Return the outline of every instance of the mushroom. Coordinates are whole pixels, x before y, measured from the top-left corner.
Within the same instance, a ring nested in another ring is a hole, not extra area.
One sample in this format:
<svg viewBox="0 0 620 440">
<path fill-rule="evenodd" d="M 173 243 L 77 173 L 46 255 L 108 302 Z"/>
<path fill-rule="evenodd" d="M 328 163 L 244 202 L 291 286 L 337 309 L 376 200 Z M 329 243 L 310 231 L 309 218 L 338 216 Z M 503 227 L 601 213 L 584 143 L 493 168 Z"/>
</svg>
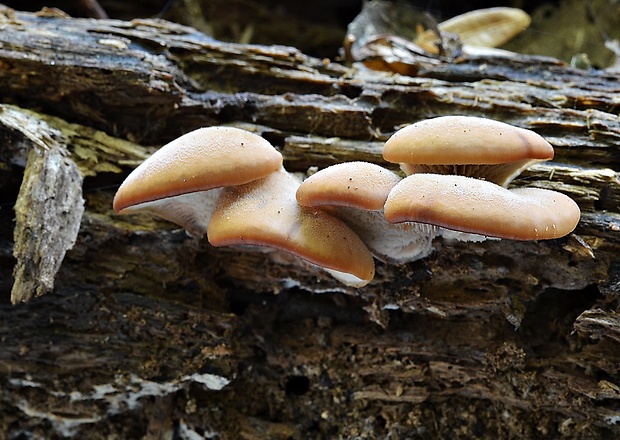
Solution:
<svg viewBox="0 0 620 440">
<path fill-rule="evenodd" d="M 268 141 L 253 133 L 233 127 L 209 127 L 195 130 L 176 139 L 162 147 L 134 170 L 121 185 L 114 198 L 113 207 L 115 212 L 123 214 L 146 211 L 178 224 L 194 235 L 201 236 L 206 232 L 210 217 L 222 187 L 243 184 L 264 177 L 280 168 L 282 164 L 282 156 Z"/>
<path fill-rule="evenodd" d="M 349 207 L 367 210 L 382 210 L 387 196 L 393 187 L 401 181 L 400 177 L 391 171 L 373 163 L 357 161 L 342 163 L 330 166 L 315 173 L 302 182 L 296 193 L 297 202 L 305 206 L 334 206 Z"/>
<path fill-rule="evenodd" d="M 366 285 L 374 276 L 374 263 L 371 253 L 361 239 L 345 223 L 321 209 L 301 206 L 297 203 L 295 196 L 300 181 L 281 167 L 278 172 L 247 184 L 224 188 L 208 227 L 208 240 L 214 246 L 244 245 L 268 247 L 285 251 L 323 268 L 340 281 L 350 286 L 359 287 Z"/>
<path fill-rule="evenodd" d="M 505 7 L 494 7 L 484 9 L 474 10 L 454 17 L 439 24 L 437 31 L 442 34 L 457 34 L 463 46 L 463 51 L 467 54 L 474 54 L 482 48 L 495 48 L 501 46 L 526 29 L 532 23 L 529 15 L 521 9 Z M 437 45 L 438 41 L 442 36 L 437 35 L 437 32 L 429 29 L 417 36 L 415 42 L 430 53 L 439 54 L 439 49 Z M 491 51 L 488 53 L 493 54 L 502 52 Z"/>
<path fill-rule="evenodd" d="M 435 228 L 425 224 L 409 222 L 397 225 L 393 225 L 387 222 L 383 214 L 383 208 L 388 195 L 394 186 L 400 182 L 401 178 L 392 172 L 378 165 L 364 162 L 348 162 L 334 165 L 319 171 L 303 181 L 297 190 L 296 197 L 301 206 L 327 208 L 343 221 L 362 238 L 375 257 L 386 262 L 399 263 L 416 260 L 428 256 L 432 250 L 432 241 L 435 236 Z"/>
<path fill-rule="evenodd" d="M 421 173 L 408 176 L 392 189 L 385 203 L 385 215 L 388 222 L 395 223 L 411 221 L 432 224 L 459 231 L 518 240 L 534 240 L 559 238 L 572 232 L 580 219 L 580 210 L 576 203 L 566 195 L 553 191 L 535 188 L 507 189 L 493 183 L 464 176 L 427 174 Z"/>
<path fill-rule="evenodd" d="M 533 163 L 552 159 L 554 155 L 553 147 L 535 132 L 490 119 L 467 116 L 444 116 L 418 122 L 405 127 L 394 133 L 384 146 L 383 157 L 390 162 L 400 163 L 403 170 L 407 175 L 424 172 L 443 174 L 456 174 L 482 178 L 505 186 L 524 169 Z"/>
</svg>

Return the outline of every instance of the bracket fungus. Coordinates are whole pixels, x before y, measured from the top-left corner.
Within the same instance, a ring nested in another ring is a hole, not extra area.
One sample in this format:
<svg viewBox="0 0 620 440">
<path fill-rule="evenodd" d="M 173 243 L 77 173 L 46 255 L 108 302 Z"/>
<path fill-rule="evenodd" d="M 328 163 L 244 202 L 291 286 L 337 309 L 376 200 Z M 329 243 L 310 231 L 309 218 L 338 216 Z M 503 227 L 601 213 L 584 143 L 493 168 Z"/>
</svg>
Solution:
<svg viewBox="0 0 620 440">
<path fill-rule="evenodd" d="M 349 207 L 367 210 L 381 210 L 389 193 L 394 186 L 401 181 L 400 177 L 391 171 L 378 165 L 366 162 L 347 162 L 330 166 L 315 173 L 302 182 L 296 193 L 297 202 L 305 206 L 330 206 Z"/>
<path fill-rule="evenodd" d="M 375 270 L 371 253 L 361 239 L 345 223 L 323 210 L 302 206 L 297 203 L 295 196 L 300 181 L 282 168 L 279 171 L 259 180 L 243 185 L 227 187 L 223 190 L 208 227 L 208 240 L 214 246 L 247 245 L 268 247 L 285 251 L 323 268 L 340 281 L 349 286 L 360 287 L 365 285 L 373 279 Z"/>
<path fill-rule="evenodd" d="M 531 188 L 507 189 L 503 187 L 523 168 L 533 161 L 553 158 L 553 148 L 535 133 L 495 121 L 461 116 L 450 116 L 419 122 L 396 132 L 385 145 L 384 155 L 387 160 L 399 162 L 410 175 L 404 179 L 379 165 L 363 162 L 337 164 L 317 172 L 302 183 L 284 169 L 282 155 L 265 139 L 247 131 L 231 127 L 208 127 L 190 132 L 162 147 L 129 175 L 115 195 L 113 207 L 116 213 L 150 212 L 180 225 L 194 235 L 206 235 L 213 246 L 249 246 L 282 250 L 320 267 L 348 286 L 360 287 L 370 283 L 375 273 L 373 255 L 386 262 L 400 263 L 419 259 L 431 254 L 433 237 L 443 233 L 441 228 L 480 235 L 521 240 L 558 238 L 571 232 L 579 221 L 580 211 L 573 199 L 553 191 Z M 427 170 L 483 176 L 486 181 L 461 175 L 430 174 Z"/>
<path fill-rule="evenodd" d="M 465 176 L 443 175 L 419 173 L 408 176 L 393 188 L 385 204 L 385 215 L 388 221 L 394 223 L 409 221 L 428 223 L 457 231 L 518 240 L 535 240 L 559 238 L 572 232 L 580 219 L 580 211 L 577 205 L 569 196 L 553 191 L 535 188 L 507 189 L 493 183 Z"/>
<path fill-rule="evenodd" d="M 552 159 L 554 155 L 553 147 L 543 138 L 535 132 L 490 119 L 468 116 L 443 116 L 418 122 L 407 126 L 394 133 L 384 146 L 383 155 L 388 162 L 400 163 L 405 174 L 422 173 L 455 174 L 481 178 L 505 186 L 523 170 L 533 163 Z"/>
<path fill-rule="evenodd" d="M 282 155 L 265 139 L 248 131 L 232 127 L 208 127 L 195 130 L 184 135 L 163 146 L 134 170 L 121 185 L 114 198 L 113 207 L 116 213 L 149 212 L 180 225 L 194 235 L 202 236 L 205 232 L 222 187 L 244 184 L 263 177 L 278 170 L 282 164 Z"/>
<path fill-rule="evenodd" d="M 375 257 L 386 262 L 401 263 L 427 257 L 432 251 L 432 241 L 435 236 L 435 228 L 421 223 L 406 223 L 394 225 L 386 221 L 383 212 L 384 205 L 389 193 L 402 180 L 396 174 L 378 165 L 365 162 L 351 162 L 333 165 L 317 172 L 302 182 L 297 191 L 296 198 L 301 206 L 327 208 L 337 216 L 359 235 Z"/>
</svg>

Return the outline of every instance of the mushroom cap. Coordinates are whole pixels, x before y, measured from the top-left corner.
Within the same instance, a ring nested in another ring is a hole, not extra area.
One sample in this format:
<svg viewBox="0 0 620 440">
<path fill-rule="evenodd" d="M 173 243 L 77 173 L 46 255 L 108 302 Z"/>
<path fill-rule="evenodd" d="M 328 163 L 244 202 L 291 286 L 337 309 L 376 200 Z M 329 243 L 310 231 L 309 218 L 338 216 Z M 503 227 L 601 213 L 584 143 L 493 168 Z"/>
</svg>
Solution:
<svg viewBox="0 0 620 440">
<path fill-rule="evenodd" d="M 296 197 L 300 205 L 313 207 L 326 206 L 343 206 L 371 210 L 382 210 L 389 191 L 402 179 L 393 172 L 375 164 L 364 162 L 348 162 L 330 166 L 317 172 L 303 181 L 297 190 Z"/>
<path fill-rule="evenodd" d="M 330 212 L 339 218 L 355 232 L 367 246 L 375 257 L 382 261 L 397 264 L 422 258 L 430 254 L 435 231 L 434 227 L 424 224 L 406 223 L 397 225 L 388 223 L 383 214 L 383 207 L 388 196 L 393 187 L 402 180 L 394 173 L 378 165 L 365 162 L 348 162 L 334 165 L 319 171 L 303 181 L 297 190 L 296 197 L 300 205 L 312 207 L 334 207 Z"/>
<path fill-rule="evenodd" d="M 414 174 L 405 178 L 392 190 L 385 204 L 385 216 L 390 223 L 410 221 L 432 224 L 450 229 L 496 237 L 520 240 L 530 240 L 559 238 L 572 232 L 580 219 L 580 210 L 576 203 L 566 195 L 553 191 L 535 188 L 527 188 L 507 189 L 493 183 L 463 176 L 424 174 Z"/>
<path fill-rule="evenodd" d="M 296 201 L 295 194 L 300 182 L 282 168 L 277 172 L 264 178 L 242 185 L 224 188 L 210 222 L 207 233 L 209 241 L 213 246 L 244 245 L 264 246 L 284 250 L 309 262 L 330 270 L 353 275 L 356 281 L 348 281 L 350 285 L 361 286 L 367 284 L 374 276 L 374 263 L 371 253 L 359 237 L 341 221 L 321 209 L 300 206 Z"/>
<path fill-rule="evenodd" d="M 495 7 L 471 11 L 454 17 L 439 24 L 440 31 L 458 34 L 463 44 L 474 46 L 491 47 L 497 47 L 502 45 L 527 28 L 531 22 L 530 16 L 524 11 L 518 8 L 502 7 Z"/>
<path fill-rule="evenodd" d="M 531 18 L 525 11 L 516 8 L 502 7 L 494 7 L 490 8 L 474 10 L 454 17 L 438 24 L 438 30 L 444 34 L 457 34 L 465 52 L 470 53 L 472 48 L 495 48 L 502 45 L 526 29 L 531 24 Z M 415 42 L 429 52 L 435 54 L 440 53 L 437 45 L 439 37 L 434 30 L 429 29 L 418 35 Z"/>
<path fill-rule="evenodd" d="M 445 165 L 460 164 L 497 164 L 520 161 L 525 159 L 544 160 L 552 159 L 554 155 L 553 147 L 543 138 L 535 132 L 490 119 L 468 116 L 443 116 L 414 123 L 399 130 L 385 143 L 383 157 L 389 162 L 413 164 Z"/>
<path fill-rule="evenodd" d="M 121 185 L 115 196 L 113 205 L 115 212 L 122 212 L 127 208 L 146 202 L 219 187 L 243 184 L 263 177 L 279 169 L 282 164 L 282 156 L 270 143 L 260 136 L 244 130 L 232 127 L 208 127 L 198 129 L 188 133 L 163 146 L 134 170 Z"/>
</svg>

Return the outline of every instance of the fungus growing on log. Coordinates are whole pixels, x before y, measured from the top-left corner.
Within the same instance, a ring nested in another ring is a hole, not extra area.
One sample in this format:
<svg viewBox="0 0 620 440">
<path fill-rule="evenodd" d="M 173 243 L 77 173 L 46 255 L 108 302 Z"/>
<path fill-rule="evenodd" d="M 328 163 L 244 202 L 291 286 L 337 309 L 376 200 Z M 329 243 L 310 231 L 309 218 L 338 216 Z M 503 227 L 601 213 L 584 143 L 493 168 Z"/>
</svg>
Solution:
<svg viewBox="0 0 620 440">
<path fill-rule="evenodd" d="M 131 173 L 119 189 L 114 199 L 114 210 L 119 213 L 147 211 L 179 224 L 194 235 L 207 234 L 209 242 L 215 247 L 233 245 L 266 247 L 285 251 L 323 268 L 344 284 L 355 287 L 364 286 L 373 279 L 375 270 L 371 252 L 383 261 L 397 263 L 420 259 L 430 254 L 438 226 L 456 231 L 522 240 L 558 238 L 571 232 L 579 220 L 580 210 L 569 197 L 552 191 L 533 189 L 508 190 L 494 183 L 467 177 L 420 173 L 425 167 L 444 166 L 452 162 L 465 164 L 464 168 L 456 170 L 468 174 L 485 169 L 485 177 L 505 185 L 516 172 L 534 160 L 553 158 L 553 148 L 537 134 L 498 122 L 477 118 L 455 116 L 423 121 L 401 130 L 386 143 L 384 154 L 387 159 L 405 163 L 402 167 L 413 174 L 404 179 L 379 165 L 363 162 L 353 162 L 334 165 L 318 172 L 302 183 L 282 167 L 282 155 L 260 136 L 233 127 L 212 127 L 195 130 L 165 145 Z M 471 165 L 503 162 L 511 162 L 491 169 Z M 451 164 L 447 171 L 455 171 Z"/>
<path fill-rule="evenodd" d="M 445 34 L 456 34 L 463 46 L 464 52 L 470 53 L 478 48 L 495 48 L 504 44 L 526 29 L 531 24 L 531 18 L 526 12 L 518 8 L 502 7 L 494 7 L 475 10 L 453 17 L 441 23 L 437 26 L 440 33 Z M 439 54 L 437 43 L 441 37 L 431 30 L 426 30 L 416 38 L 415 42 L 430 53 Z"/>
<path fill-rule="evenodd" d="M 543 138 L 535 132 L 490 119 L 467 116 L 444 116 L 418 122 L 407 126 L 394 133 L 384 146 L 383 155 L 388 162 L 400 163 L 405 174 L 422 173 L 455 174 L 481 178 L 505 186 L 524 169 L 534 163 L 552 159 L 554 155 L 553 147 Z"/>
<path fill-rule="evenodd" d="M 282 168 L 278 171 L 264 178 L 242 185 L 228 187 L 223 190 L 208 228 L 208 240 L 214 246 L 245 245 L 269 247 L 285 251 L 323 268 L 340 281 L 350 286 L 361 287 L 371 281 L 374 276 L 374 263 L 371 253 L 363 242 L 345 223 L 321 209 L 301 206 L 297 202 L 295 195 L 300 183 L 295 177 Z"/>
<path fill-rule="evenodd" d="M 580 219 L 580 210 L 576 203 L 566 195 L 553 191 L 535 188 L 506 189 L 494 183 L 463 176 L 429 174 L 421 173 L 408 176 L 395 186 L 388 197 L 385 206 L 385 215 L 387 220 L 392 223 L 412 221 L 432 224 L 453 230 L 495 237 L 519 240 L 535 240 L 559 238 L 572 232 Z"/>
<path fill-rule="evenodd" d="M 383 214 L 384 204 L 392 188 L 400 182 L 401 178 L 389 170 L 375 164 L 363 162 L 351 162 L 333 165 L 317 172 L 301 183 L 296 195 L 297 200 L 302 206 L 327 208 L 354 230 L 363 240 L 375 257 L 386 262 L 401 263 L 427 257 L 432 251 L 432 241 L 435 236 L 435 227 L 423 224 L 410 222 L 394 225 L 387 222 Z"/>
<path fill-rule="evenodd" d="M 115 196 L 113 204 L 115 212 L 120 213 L 149 212 L 180 225 L 194 235 L 201 236 L 206 232 L 210 217 L 222 187 L 244 184 L 263 177 L 278 170 L 282 164 L 282 156 L 266 139 L 247 131 L 232 127 L 209 127 L 195 130 L 176 139 L 162 147 L 133 171 L 121 185 Z"/>
<path fill-rule="evenodd" d="M 401 181 L 400 177 L 391 171 L 378 165 L 366 162 L 347 162 L 330 166 L 315 173 L 302 182 L 296 194 L 297 201 L 303 206 L 330 206 L 349 207 L 367 210 L 382 210 L 386 199 L 392 188 Z"/>
</svg>

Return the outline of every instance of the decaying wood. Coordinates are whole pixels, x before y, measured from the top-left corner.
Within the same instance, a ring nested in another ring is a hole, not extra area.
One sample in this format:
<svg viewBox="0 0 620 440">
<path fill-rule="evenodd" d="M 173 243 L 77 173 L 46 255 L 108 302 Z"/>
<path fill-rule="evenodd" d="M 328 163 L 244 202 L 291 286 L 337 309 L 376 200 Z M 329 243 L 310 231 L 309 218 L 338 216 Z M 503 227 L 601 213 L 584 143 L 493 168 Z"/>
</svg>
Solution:
<svg viewBox="0 0 620 440">
<path fill-rule="evenodd" d="M 11 297 L 13 303 L 29 300 L 33 295 L 38 296 L 51 292 L 54 285 L 54 280 L 67 250 L 73 246 L 76 240 L 83 214 L 82 177 L 75 163 L 65 160 L 62 149 L 55 147 L 40 151 L 35 147 L 30 150 L 25 170 L 23 183 L 15 205 L 16 224 L 14 236 L 14 255 L 17 261 L 13 275 L 14 281 Z"/>
<path fill-rule="evenodd" d="M 10 144 L 20 147 L 14 152 L 13 160 L 26 160 L 21 188 L 15 204 L 14 255 L 17 261 L 13 273 L 14 281 L 10 299 L 14 303 L 28 300 L 34 295 L 38 296 L 51 292 L 54 286 L 54 280 L 65 254 L 75 243 L 84 211 L 82 193 L 83 178 L 74 162 L 67 157 L 66 143 L 59 144 L 55 139 L 59 132 L 51 128 L 41 119 L 26 116 L 26 112 L 8 107 L 1 107 L 0 118 L 5 128 L 24 138 Z"/>
<path fill-rule="evenodd" d="M 7 114 L 41 125 L 37 139 L 53 138 L 84 176 L 85 209 L 75 247 L 67 253 L 55 280 L 54 293 L 21 305 L 0 307 L 1 428 L 4 433 L 98 438 L 156 436 L 241 438 L 418 437 L 462 436 L 535 438 L 564 436 L 594 438 L 617 435 L 620 418 L 620 351 L 618 314 L 620 286 L 620 212 L 618 91 L 620 75 L 606 72 L 573 70 L 554 60 L 516 55 L 512 58 L 474 58 L 417 65 L 417 78 L 387 74 L 308 57 L 292 48 L 223 44 L 185 27 L 161 21 L 78 20 L 47 13 L 29 14 L 0 10 L 0 81 L 3 103 L 0 111 L 2 208 L 0 212 L 2 291 L 7 304 L 13 281 L 13 209 L 26 197 L 19 189 L 28 151 L 38 148 L 23 126 L 7 124 Z M 574 234 L 563 239 L 543 242 L 486 241 L 478 244 L 436 240 L 434 253 L 428 259 L 396 267 L 378 263 L 376 281 L 358 290 L 344 288 L 323 273 L 285 254 L 216 249 L 164 222 L 145 216 L 114 217 L 111 210 L 112 193 L 125 175 L 159 145 L 201 125 L 232 124 L 259 132 L 284 153 L 287 170 L 302 171 L 352 159 L 381 163 L 381 144 L 399 125 L 428 117 L 454 113 L 487 116 L 538 131 L 556 147 L 556 161 L 531 167 L 515 184 L 551 188 L 570 194 L 583 209 L 583 218 Z"/>
</svg>

